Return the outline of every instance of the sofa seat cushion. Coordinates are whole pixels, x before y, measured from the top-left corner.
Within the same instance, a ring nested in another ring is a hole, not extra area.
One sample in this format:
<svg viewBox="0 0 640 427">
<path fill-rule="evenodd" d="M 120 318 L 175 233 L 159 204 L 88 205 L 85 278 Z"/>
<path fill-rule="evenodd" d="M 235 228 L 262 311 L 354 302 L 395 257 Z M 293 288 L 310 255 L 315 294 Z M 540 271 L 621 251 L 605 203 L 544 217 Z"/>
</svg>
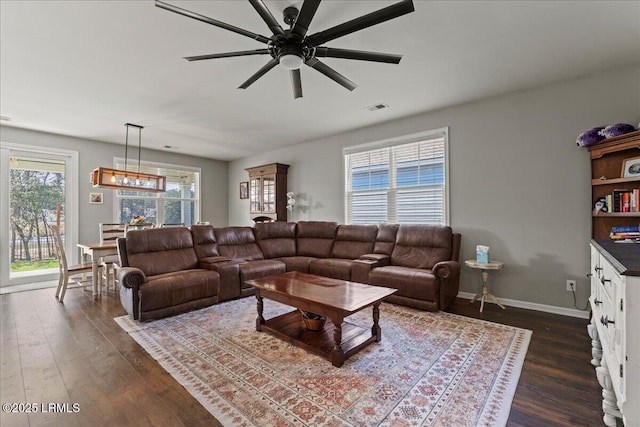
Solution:
<svg viewBox="0 0 640 427">
<path fill-rule="evenodd" d="M 309 273 L 309 266 L 311 261 L 316 259 L 315 257 L 301 256 L 294 256 L 290 257 L 281 257 L 277 259 L 282 262 L 286 265 L 286 271 L 297 271 L 305 273 Z"/>
<path fill-rule="evenodd" d="M 141 312 L 145 312 L 181 304 L 195 300 L 217 296 L 219 289 L 219 275 L 216 271 L 201 269 L 193 269 L 191 270 L 179 271 L 148 277 L 148 281 L 139 287 L 140 303 L 140 308 Z"/>
<path fill-rule="evenodd" d="M 437 301 L 439 291 L 437 279 L 430 270 L 419 269 L 399 266 L 386 266 L 373 269 L 369 275 L 369 280 L 370 284 L 374 285 L 390 287 L 398 289 L 398 292 L 394 295 L 429 301 Z"/>
<path fill-rule="evenodd" d="M 257 260 L 239 264 L 240 276 L 240 282 L 241 289 L 252 287 L 245 284 L 245 281 L 276 275 L 284 274 L 286 271 L 286 267 L 284 263 L 277 260 Z"/>
<path fill-rule="evenodd" d="M 315 259 L 310 262 L 309 273 L 337 279 L 350 281 L 351 277 L 352 260 L 335 258 L 328 258 L 324 259 Z"/>
</svg>

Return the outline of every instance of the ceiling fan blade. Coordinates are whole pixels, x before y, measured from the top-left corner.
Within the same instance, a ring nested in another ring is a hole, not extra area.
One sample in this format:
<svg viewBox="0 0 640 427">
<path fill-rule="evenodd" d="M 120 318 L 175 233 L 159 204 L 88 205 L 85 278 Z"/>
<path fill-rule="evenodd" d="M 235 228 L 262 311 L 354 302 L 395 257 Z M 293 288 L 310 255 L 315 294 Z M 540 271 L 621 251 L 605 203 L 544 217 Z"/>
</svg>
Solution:
<svg viewBox="0 0 640 427">
<path fill-rule="evenodd" d="M 314 16 L 319 5 L 321 0 L 305 0 L 301 8 L 297 18 L 291 31 L 294 34 L 298 36 L 302 39 L 306 36 L 307 31 L 311 21 Z"/>
<path fill-rule="evenodd" d="M 248 88 L 248 87 L 278 64 L 278 61 L 272 58 L 271 60 L 255 73 L 246 81 L 238 88 L 244 89 Z"/>
<path fill-rule="evenodd" d="M 155 0 L 155 5 L 160 8 L 212 25 L 221 28 L 243 35 L 264 43 L 269 43 L 270 39 L 266 37 L 220 21 L 208 17 L 164 2 L 159 0 Z"/>
<path fill-rule="evenodd" d="M 305 64 L 313 68 L 346 88 L 352 92 L 357 86 L 356 84 L 344 76 L 325 64 L 314 57 L 306 61 Z"/>
<path fill-rule="evenodd" d="M 211 59 L 232 57 L 241 56 L 258 55 L 265 54 L 269 54 L 269 49 L 257 49 L 255 50 L 239 51 L 222 53 L 202 55 L 185 57 L 186 60 L 190 61 L 195 61 Z"/>
<path fill-rule="evenodd" d="M 402 58 L 402 55 L 390 54 L 374 52 L 335 48 L 325 47 L 318 47 L 315 51 L 315 57 L 328 57 L 358 60 L 389 63 L 398 64 Z"/>
<path fill-rule="evenodd" d="M 295 70 L 290 70 L 290 74 L 293 92 L 294 92 L 294 99 L 300 98 L 303 97 L 302 90 L 301 78 L 301 74 L 299 69 L 293 69 Z"/>
<path fill-rule="evenodd" d="M 403 15 L 414 11 L 413 0 L 404 0 L 402 1 L 360 17 L 309 36 L 305 39 L 313 46 L 318 46 L 327 42 L 343 36 L 378 24 Z"/>
<path fill-rule="evenodd" d="M 266 6 L 262 0 L 249 0 L 250 3 L 258 13 L 268 26 L 274 35 L 284 35 L 284 31 Z"/>
</svg>

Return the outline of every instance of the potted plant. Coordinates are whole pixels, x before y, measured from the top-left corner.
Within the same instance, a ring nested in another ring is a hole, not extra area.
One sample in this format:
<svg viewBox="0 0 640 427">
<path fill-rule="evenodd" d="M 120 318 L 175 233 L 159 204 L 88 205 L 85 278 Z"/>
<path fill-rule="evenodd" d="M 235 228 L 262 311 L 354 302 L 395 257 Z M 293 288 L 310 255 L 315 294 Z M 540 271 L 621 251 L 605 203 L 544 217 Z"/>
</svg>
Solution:
<svg viewBox="0 0 640 427">
<path fill-rule="evenodd" d="M 303 320 L 307 329 L 311 331 L 318 331 L 323 330 L 326 322 L 326 317 L 312 312 L 299 309 L 302 314 Z"/>
</svg>

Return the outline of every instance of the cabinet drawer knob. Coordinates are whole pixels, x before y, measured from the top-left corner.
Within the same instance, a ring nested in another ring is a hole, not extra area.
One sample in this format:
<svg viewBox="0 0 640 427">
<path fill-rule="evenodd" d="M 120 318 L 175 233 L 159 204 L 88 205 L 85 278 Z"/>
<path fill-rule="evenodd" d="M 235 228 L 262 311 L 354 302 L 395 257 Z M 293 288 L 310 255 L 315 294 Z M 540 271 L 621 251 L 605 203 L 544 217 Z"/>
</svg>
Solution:
<svg viewBox="0 0 640 427">
<path fill-rule="evenodd" d="M 597 272 L 602 270 L 602 268 L 600 267 L 596 267 L 598 266 L 594 267 L 594 270 L 597 274 Z"/>
<path fill-rule="evenodd" d="M 603 276 L 600 281 L 601 281 L 602 285 L 603 285 L 608 282 L 609 283 L 612 281 L 609 279 L 605 279 Z"/>
<path fill-rule="evenodd" d="M 601 300 L 596 300 L 598 299 L 594 300 L 594 304 L 597 306 L 603 303 L 602 302 Z"/>
</svg>

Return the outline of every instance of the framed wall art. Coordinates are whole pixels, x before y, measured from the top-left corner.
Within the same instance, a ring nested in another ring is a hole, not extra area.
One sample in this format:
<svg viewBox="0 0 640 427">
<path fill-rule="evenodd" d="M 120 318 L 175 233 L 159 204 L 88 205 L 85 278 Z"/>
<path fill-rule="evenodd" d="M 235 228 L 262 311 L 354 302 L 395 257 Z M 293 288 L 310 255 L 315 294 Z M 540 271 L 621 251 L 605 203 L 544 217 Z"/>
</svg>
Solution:
<svg viewBox="0 0 640 427">
<path fill-rule="evenodd" d="M 94 192 L 90 193 L 90 204 L 103 204 L 103 193 L 92 193 Z"/>
<path fill-rule="evenodd" d="M 248 199 L 249 197 L 249 193 L 248 182 L 240 182 L 240 190 L 239 195 L 240 193 L 240 199 Z"/>
</svg>

